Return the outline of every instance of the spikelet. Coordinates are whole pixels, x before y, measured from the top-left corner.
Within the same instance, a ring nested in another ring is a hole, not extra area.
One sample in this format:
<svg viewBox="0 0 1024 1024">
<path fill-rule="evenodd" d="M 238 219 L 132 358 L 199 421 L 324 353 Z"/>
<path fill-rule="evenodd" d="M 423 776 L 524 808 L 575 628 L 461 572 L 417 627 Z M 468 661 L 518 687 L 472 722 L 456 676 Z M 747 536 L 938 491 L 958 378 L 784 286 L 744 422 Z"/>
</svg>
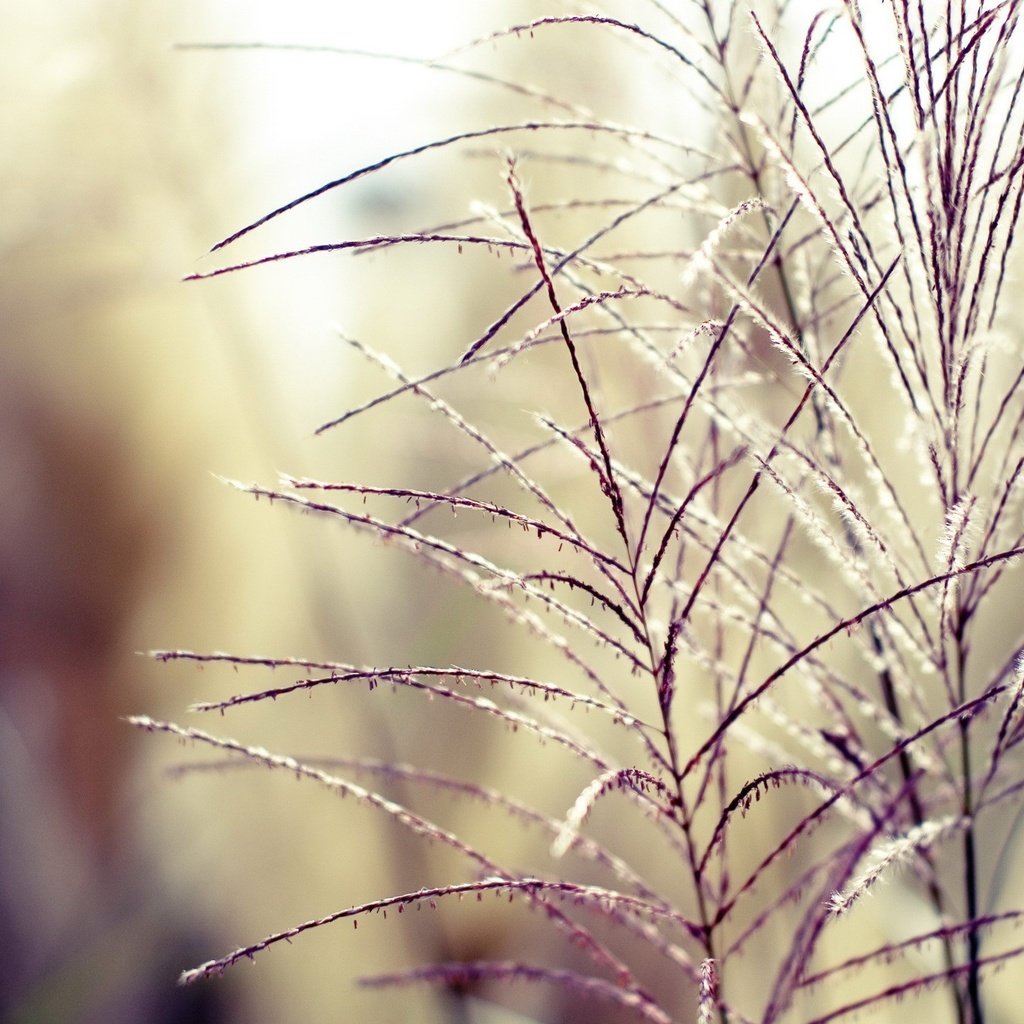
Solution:
<svg viewBox="0 0 1024 1024">
<path fill-rule="evenodd" d="M 707 958 L 700 963 L 700 979 L 698 989 L 698 1024 L 712 1024 L 717 1007 L 717 999 L 718 981 L 715 960 Z"/>
<path fill-rule="evenodd" d="M 867 867 L 843 891 L 834 893 L 829 902 L 829 912 L 834 917 L 844 915 L 888 873 L 938 842 L 964 829 L 969 823 L 968 819 L 957 816 L 949 816 L 942 819 L 922 823 L 902 835 L 891 838 L 871 851 Z"/>
</svg>

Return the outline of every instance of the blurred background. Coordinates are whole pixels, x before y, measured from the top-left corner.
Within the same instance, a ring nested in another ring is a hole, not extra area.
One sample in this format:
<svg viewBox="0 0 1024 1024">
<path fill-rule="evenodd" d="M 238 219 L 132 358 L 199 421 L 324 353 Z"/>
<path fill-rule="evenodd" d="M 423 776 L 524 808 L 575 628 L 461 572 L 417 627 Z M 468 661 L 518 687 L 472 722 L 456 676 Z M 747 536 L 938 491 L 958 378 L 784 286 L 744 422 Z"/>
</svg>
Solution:
<svg viewBox="0 0 1024 1024">
<path fill-rule="evenodd" d="M 209 983 L 178 989 L 177 973 L 269 933 L 371 898 L 464 876 L 465 866 L 413 842 L 371 812 L 273 774 L 174 775 L 191 750 L 133 731 L 122 719 L 135 712 L 180 721 L 289 754 L 367 755 L 446 767 L 528 797 L 543 787 L 547 811 L 560 814 L 587 780 L 571 772 L 552 784 L 545 764 L 508 761 L 506 729 L 491 724 L 452 736 L 466 721 L 407 696 L 322 693 L 280 715 L 256 707 L 213 724 L 187 714 L 189 704 L 260 687 L 267 677 L 154 662 L 145 652 L 172 648 L 375 663 L 503 663 L 501 642 L 462 616 L 457 589 L 401 555 L 323 523 L 256 504 L 217 477 L 275 485 L 280 471 L 322 478 L 416 485 L 464 473 L 432 433 L 397 430 L 390 415 L 317 439 L 314 428 L 391 383 L 340 340 L 339 328 L 422 372 L 459 353 L 515 291 L 493 259 L 416 249 L 357 259 L 322 255 L 207 281 L 182 283 L 182 276 L 219 265 L 204 255 L 213 243 L 271 208 L 353 168 L 436 136 L 533 114 L 536 106 L 491 84 L 360 54 L 189 49 L 185 43 L 272 42 L 431 57 L 506 22 L 545 14 L 543 3 L 413 5 L 397 0 L 351 7 L 301 0 L 285 5 L 236 0 L 68 0 L 0 8 L 3 38 L 0 257 L 0 927 L 0 1019 L 11 1023 L 261 1024 L 318 1019 L 514 1022 L 523 1018 L 455 992 L 364 992 L 355 977 L 424 961 L 514 956 L 530 915 L 424 915 L 421 920 L 324 929 Z M 507 205 L 496 141 L 477 170 L 427 158 L 323 197 L 229 250 L 230 259 L 461 219 L 476 199 Z M 528 78 L 530 59 L 613 112 L 628 109 L 630 93 L 588 49 L 566 54 L 551 46 L 506 45 L 482 64 Z M 482 824 L 450 798 L 438 812 L 455 831 L 486 830 L 517 867 L 536 840 L 500 816 Z M 542 1011 L 567 1022 L 588 1011 L 556 991 Z M 505 665 L 528 670 L 520 650 Z"/>
<path fill-rule="evenodd" d="M 400 928 L 371 929 L 358 945 L 344 932 L 208 985 L 176 989 L 177 972 L 275 929 L 394 889 L 393 836 L 379 837 L 374 816 L 274 779 L 170 779 L 165 771 L 181 751 L 135 732 L 120 719 L 131 712 L 181 718 L 191 701 L 232 692 L 248 684 L 152 661 L 138 653 L 162 646 L 375 661 L 406 631 L 423 633 L 412 592 L 403 600 L 401 558 L 373 585 L 360 578 L 357 555 L 308 523 L 272 513 L 225 487 L 213 474 L 274 484 L 278 471 L 383 478 L 386 459 L 408 460 L 407 441 L 378 434 L 373 443 L 313 439 L 313 429 L 367 393 L 332 324 L 358 333 L 380 318 L 385 334 L 399 325 L 390 295 L 332 257 L 212 282 L 181 284 L 214 241 L 281 200 L 457 121 L 475 121 L 465 85 L 422 70 L 360 58 L 186 51 L 174 44 L 225 40 L 309 43 L 427 55 L 474 34 L 473 5 L 332 4 L 67 0 L 59 4 L 2 6 L 3 37 L 0 259 L 0 844 L 0 1018 L 12 1022 L 264 1022 L 307 1019 L 404 1019 L 404 1010 L 352 988 L 353 977 L 381 965 L 381 950 L 407 942 Z M 287 224 L 288 244 L 336 240 L 423 220 L 449 185 L 425 170 L 323 201 Z M 316 711 L 327 735 L 313 735 L 307 719 L 271 729 L 259 712 L 232 723 L 237 736 L 288 751 L 382 750 L 352 701 L 332 707 L 330 696 Z M 420 302 L 435 288 L 422 259 L 403 270 Z M 427 330 L 420 340 L 424 366 L 440 338 Z M 272 230 L 256 243 L 265 252 L 276 244 Z"/>
</svg>

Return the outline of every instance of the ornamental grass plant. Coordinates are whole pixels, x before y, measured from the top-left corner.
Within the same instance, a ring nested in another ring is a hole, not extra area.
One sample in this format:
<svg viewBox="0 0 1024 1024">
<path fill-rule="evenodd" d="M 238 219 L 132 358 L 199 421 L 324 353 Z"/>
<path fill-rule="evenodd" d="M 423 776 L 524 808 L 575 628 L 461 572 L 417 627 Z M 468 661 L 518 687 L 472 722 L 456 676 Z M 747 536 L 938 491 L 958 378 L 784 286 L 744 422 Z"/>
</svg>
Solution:
<svg viewBox="0 0 1024 1024">
<path fill-rule="evenodd" d="M 546 932 L 498 955 L 383 965 L 368 987 L 431 986 L 448 994 L 452 1019 L 473 1020 L 468 997 L 493 999 L 543 1020 L 753 1023 L 918 1019 L 974 1024 L 1013 1019 L 999 970 L 1020 971 L 1022 896 L 1015 882 L 1024 782 L 1024 633 L 1020 618 L 1024 381 L 1014 245 L 1024 192 L 1024 57 L 1018 0 L 814 4 L 641 0 L 525 19 L 421 64 L 511 99 L 515 116 L 424 139 L 411 124 L 409 147 L 337 174 L 232 232 L 213 248 L 219 263 L 192 278 L 277 273 L 257 265 L 313 260 L 372 260 L 400 309 L 409 266 L 438 262 L 451 277 L 487 274 L 495 285 L 471 298 L 482 322 L 464 335 L 410 304 L 403 329 L 445 355 L 433 369 L 409 369 L 368 339 L 339 332 L 342 342 L 389 380 L 362 403 L 316 426 L 328 445 L 366 417 L 409 453 L 409 480 L 284 478 L 236 487 L 250 496 L 378 540 L 429 571 L 423 614 L 452 624 L 451 653 L 411 664 L 402 638 L 374 664 L 280 655 L 159 650 L 155 658 L 243 669 L 244 692 L 193 707 L 211 726 L 133 718 L 135 726 L 189 742 L 210 770 L 255 765 L 359 801 L 444 857 L 449 874 L 253 938 L 181 975 L 188 985 L 319 929 L 347 927 L 337 945 L 360 942 L 359 922 L 378 914 L 395 930 L 416 910 Z M 394 737 L 398 761 L 331 750 L 300 758 L 228 738 L 248 705 L 275 700 L 277 715 L 328 690 L 360 691 L 361 702 L 423 702 L 444 768 L 404 761 L 401 729 Z M 456 182 L 491 183 L 464 196 L 466 212 L 426 225 L 231 256 L 297 208 L 427 165 Z M 520 757 L 499 786 L 482 782 L 477 759 L 491 741 Z M 457 833 L 431 812 L 455 803 L 477 804 L 493 827 Z M 531 837 L 530 856 L 507 854 L 508 826 Z M 501 70 L 536 50 L 527 76 Z"/>
</svg>

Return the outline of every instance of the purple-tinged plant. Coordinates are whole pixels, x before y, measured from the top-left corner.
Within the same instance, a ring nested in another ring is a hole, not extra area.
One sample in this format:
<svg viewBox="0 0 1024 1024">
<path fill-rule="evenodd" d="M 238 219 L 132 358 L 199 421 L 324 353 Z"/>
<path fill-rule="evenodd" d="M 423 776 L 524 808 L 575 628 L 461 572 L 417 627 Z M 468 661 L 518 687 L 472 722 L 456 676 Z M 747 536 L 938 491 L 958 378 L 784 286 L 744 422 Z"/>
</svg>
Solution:
<svg viewBox="0 0 1024 1024">
<path fill-rule="evenodd" d="M 388 541 L 495 606 L 528 648 L 553 654 L 538 672 L 419 664 L 408 667 L 166 651 L 156 657 L 278 669 L 289 682 L 194 707 L 204 713 L 326 688 L 389 684 L 496 721 L 574 761 L 584 783 L 563 815 L 461 777 L 369 759 L 301 760 L 144 716 L 133 723 L 219 751 L 228 761 L 284 770 L 364 802 L 464 863 L 459 879 L 353 906 L 269 936 L 183 974 L 188 983 L 332 921 L 497 895 L 535 910 L 565 942 L 565 964 L 520 958 L 420 965 L 367 980 L 367 985 L 534 986 L 593 1003 L 586 1018 L 664 1022 L 892 1020 L 896 999 L 917 995 L 930 1018 L 980 1024 L 1001 1012 L 983 982 L 1024 950 L 1012 940 L 1023 913 L 1007 883 L 1024 804 L 1022 632 L 1015 600 L 1024 546 L 1019 483 L 1024 469 L 1024 366 L 1017 323 L 1006 312 L 1024 174 L 1024 69 L 1019 0 L 940 4 L 886 0 L 870 13 L 852 0 L 813 12 L 785 3 L 644 2 L 626 18 L 612 13 L 539 17 L 478 40 L 430 66 L 511 91 L 530 116 L 427 141 L 335 178 L 235 231 L 213 249 L 222 250 L 292 209 L 397 163 L 498 145 L 505 204 L 436 228 L 302 246 L 193 275 L 205 278 L 317 253 L 379 254 L 411 242 L 510 257 L 515 291 L 439 370 L 414 376 L 355 339 L 351 346 L 394 377 L 393 389 L 320 427 L 330 433 L 371 410 L 415 396 L 480 462 L 429 488 L 299 479 L 241 489 Z M 564 49 L 622 45 L 626 60 L 607 69 L 656 86 L 630 125 L 567 100 L 564 81 L 547 90 L 507 80 L 473 62 L 522 36 Z M 549 854 L 523 872 L 382 793 L 394 781 L 477 801 L 545 834 Z M 876 913 L 881 943 L 843 930 L 888 883 L 913 912 Z M 514 420 L 493 411 L 504 394 L 524 405 L 543 392 L 559 405 Z M 569 194 L 546 194 L 545 167 L 570 167 Z M 615 827 L 598 827 L 598 810 L 615 802 Z"/>
</svg>

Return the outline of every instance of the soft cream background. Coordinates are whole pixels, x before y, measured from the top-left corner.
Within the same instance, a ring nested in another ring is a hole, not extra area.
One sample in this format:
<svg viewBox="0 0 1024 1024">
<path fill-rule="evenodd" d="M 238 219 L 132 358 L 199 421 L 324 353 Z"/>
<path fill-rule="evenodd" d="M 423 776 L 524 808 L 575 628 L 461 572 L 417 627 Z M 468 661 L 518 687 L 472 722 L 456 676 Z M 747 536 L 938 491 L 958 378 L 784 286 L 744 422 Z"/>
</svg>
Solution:
<svg viewBox="0 0 1024 1024">
<path fill-rule="evenodd" d="M 366 922 L 356 941 L 346 929 L 310 935 L 215 984 L 177 992 L 172 984 L 179 970 L 266 933 L 393 890 L 443 881 L 452 875 L 449 861 L 416 849 L 370 814 L 287 778 L 168 779 L 164 770 L 186 753 L 168 740 L 135 734 L 120 717 L 138 712 L 182 720 L 287 752 L 415 755 L 423 737 L 436 738 L 436 729 L 456 728 L 439 715 L 434 737 L 420 702 L 322 694 L 289 716 L 253 709 L 225 721 L 196 720 L 184 710 L 194 700 L 225 696 L 259 684 L 227 672 L 157 665 L 137 654 L 158 647 L 332 657 L 356 662 L 451 659 L 460 617 L 426 606 L 437 579 L 328 525 L 278 513 L 226 489 L 212 474 L 273 483 L 278 470 L 383 482 L 425 477 L 448 455 L 375 419 L 364 429 L 312 439 L 312 428 L 383 385 L 337 339 L 333 323 L 426 369 L 437 359 L 436 347 L 455 352 L 495 307 L 481 287 L 490 265 L 420 252 L 358 265 L 323 257 L 208 283 L 180 284 L 184 273 L 215 265 L 201 255 L 218 238 L 278 202 L 359 164 L 454 127 L 475 126 L 500 111 L 501 94 L 471 91 L 455 78 L 352 57 L 186 52 L 176 42 L 235 40 L 317 43 L 429 55 L 493 26 L 502 12 L 457 2 L 423 6 L 385 0 L 353 11 L 325 4 L 173 3 L 121 0 L 4 9 L 0 156 L 0 927 L 7 969 L 0 996 L 10 1021 L 233 1021 L 442 1019 L 444 1010 L 429 992 L 366 994 L 351 986 L 358 974 L 426 959 L 504 950 L 482 918 L 431 915 L 417 927 Z M 482 168 L 478 182 L 448 180 L 430 163 L 327 199 L 270 227 L 248 251 L 400 230 L 463 214 L 475 194 L 502 195 L 501 180 Z M 490 752 L 501 730 L 461 740 L 460 755 L 518 777 L 523 797 L 533 788 L 529 767 L 502 769 Z M 522 837 L 499 820 L 511 857 Z M 548 803 L 559 810 L 577 782 Z"/>
<path fill-rule="evenodd" d="M 374 312 L 337 260 L 212 287 L 179 284 L 211 242 L 268 204 L 432 130 L 451 93 L 426 75 L 358 61 L 175 52 L 174 42 L 227 39 L 324 42 L 427 53 L 469 30 L 471 20 L 456 3 L 445 14 L 388 2 L 354 13 L 325 4 L 106 2 L 5 6 L 0 18 L 5 45 L 0 122 L 3 126 L 0 315 L 0 737 L 3 976 L 0 1016 L 19 1021 L 287 1020 L 339 1006 L 383 1005 L 351 991 L 351 978 L 404 940 L 396 928 L 355 944 L 313 939 L 299 956 L 268 957 L 267 971 L 244 971 L 204 994 L 224 1003 L 225 1017 L 208 1017 L 173 991 L 177 971 L 264 932 L 392 888 L 391 844 L 381 847 L 371 815 L 343 812 L 307 787 L 252 787 L 245 781 L 171 783 L 161 773 L 178 751 L 133 733 L 119 718 L 136 711 L 179 717 L 192 700 L 238 686 L 190 671 L 160 669 L 134 653 L 162 645 L 365 659 L 380 656 L 387 634 L 378 612 L 399 580 L 361 581 L 341 551 L 224 488 L 210 474 L 274 481 L 277 470 L 328 472 L 341 461 L 329 442 L 310 441 L 313 426 L 353 401 L 352 371 L 343 371 L 332 320 L 365 329 Z M 424 180 L 419 195 L 381 189 L 325 206 L 289 228 L 316 241 L 367 230 L 365 221 L 406 217 L 439 186 Z M 316 750 L 343 750 L 367 726 L 332 716 L 329 744 L 296 730 L 261 735 L 260 713 L 231 724 L 250 739 Z M 374 451 L 357 451 L 344 472 L 361 472 L 393 454 L 398 439 L 379 438 Z"/>
</svg>

